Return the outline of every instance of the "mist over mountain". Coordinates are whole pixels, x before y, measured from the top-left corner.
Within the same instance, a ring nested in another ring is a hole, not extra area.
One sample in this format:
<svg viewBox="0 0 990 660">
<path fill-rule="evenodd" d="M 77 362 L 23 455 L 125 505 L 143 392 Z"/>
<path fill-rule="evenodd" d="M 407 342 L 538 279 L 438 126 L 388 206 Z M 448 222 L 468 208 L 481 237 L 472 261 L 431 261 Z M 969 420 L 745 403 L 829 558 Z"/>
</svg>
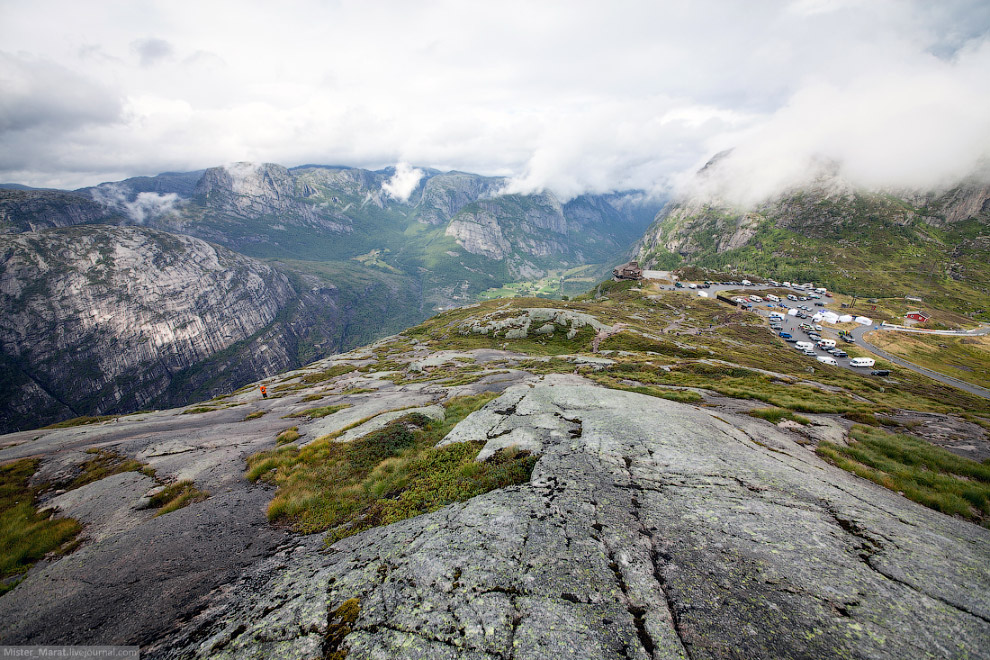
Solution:
<svg viewBox="0 0 990 660">
<path fill-rule="evenodd" d="M 634 251 L 646 266 L 698 265 L 718 270 L 740 270 L 784 281 L 815 281 L 839 292 L 872 296 L 926 295 L 925 300 L 976 318 L 989 318 L 986 297 L 990 292 L 990 169 L 983 163 L 968 174 L 936 188 L 865 188 L 846 176 L 843 163 L 820 160 L 805 164 L 798 183 L 757 198 L 751 194 L 740 196 L 735 177 L 738 165 L 732 150 L 715 155 L 659 214 Z"/>
<path fill-rule="evenodd" d="M 590 263 L 605 271 L 643 231 L 659 207 L 659 201 L 637 192 L 578 197 L 564 203 L 549 191 L 535 195 L 503 194 L 506 179 L 401 166 L 378 171 L 315 165 L 290 169 L 274 164 L 237 163 L 194 172 L 131 178 L 74 191 L 0 189 L 0 307 L 9 321 L 0 356 L 8 366 L 5 410 L 0 429 L 10 430 L 72 417 L 191 402 L 394 332 L 426 318 L 437 309 L 474 301 L 480 291 Z M 268 289 L 243 289 L 244 280 L 270 282 Z"/>
</svg>

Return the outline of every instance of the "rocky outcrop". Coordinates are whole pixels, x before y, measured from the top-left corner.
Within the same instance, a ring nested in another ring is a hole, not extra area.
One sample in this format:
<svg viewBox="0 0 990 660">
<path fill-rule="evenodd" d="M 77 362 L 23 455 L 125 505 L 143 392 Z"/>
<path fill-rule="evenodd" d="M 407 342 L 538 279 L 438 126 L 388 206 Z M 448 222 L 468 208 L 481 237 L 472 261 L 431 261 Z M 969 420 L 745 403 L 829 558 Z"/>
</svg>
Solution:
<svg viewBox="0 0 990 660">
<path fill-rule="evenodd" d="M 978 657 L 990 632 L 990 531 L 940 515 L 826 464 L 783 432 L 750 418 L 549 377 L 542 383 L 514 387 L 454 428 L 447 441 L 482 440 L 492 449 L 512 438 L 541 456 L 530 482 L 340 541 L 323 554 L 316 542 L 302 541 L 256 566 L 187 628 L 151 649 L 152 658 L 318 658 L 337 651 L 359 658 L 832 658 Z"/>
<path fill-rule="evenodd" d="M 454 238 L 464 249 L 473 254 L 481 255 L 493 260 L 502 260 L 510 253 L 511 245 L 504 235 L 498 219 L 495 215 L 484 209 L 479 209 L 475 212 L 463 214 L 454 219 L 446 228 L 445 235 Z"/>
<path fill-rule="evenodd" d="M 113 222 L 125 218 L 123 214 L 94 201 L 86 195 L 56 190 L 16 190 L 0 189 L 0 233 L 14 233 L 100 222 Z"/>
<path fill-rule="evenodd" d="M 272 164 L 237 163 L 229 166 L 211 168 L 206 171 L 195 188 L 194 195 L 213 213 L 229 214 L 243 219 L 266 219 L 274 223 L 302 224 L 336 232 L 349 231 L 347 219 L 329 209 L 322 208 L 302 201 L 297 194 L 295 177 L 283 166 Z"/>
<path fill-rule="evenodd" d="M 505 180 L 497 177 L 487 177 L 461 172 L 448 172 L 431 177 L 427 180 L 421 198 L 416 206 L 417 220 L 430 225 L 442 225 L 447 223 L 465 206 L 480 199 L 492 196 L 505 185 Z"/>
</svg>

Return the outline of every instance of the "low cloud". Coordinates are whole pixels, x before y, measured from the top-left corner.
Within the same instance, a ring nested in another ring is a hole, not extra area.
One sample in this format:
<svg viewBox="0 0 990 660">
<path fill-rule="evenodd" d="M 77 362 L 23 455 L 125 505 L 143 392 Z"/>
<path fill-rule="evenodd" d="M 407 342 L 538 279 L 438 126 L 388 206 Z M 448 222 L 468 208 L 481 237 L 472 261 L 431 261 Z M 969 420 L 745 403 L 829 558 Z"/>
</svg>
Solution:
<svg viewBox="0 0 990 660">
<path fill-rule="evenodd" d="M 933 56 L 921 57 L 909 71 L 868 71 L 843 85 L 811 84 L 796 92 L 787 104 L 764 121 L 742 131 L 726 133 L 711 141 L 711 153 L 727 147 L 733 149 L 707 177 L 696 180 L 690 173 L 680 180 L 687 189 L 699 185 L 731 202 L 747 205 L 792 186 L 800 185 L 821 173 L 824 163 L 856 187 L 923 189 L 950 186 L 977 170 L 990 153 L 990 89 L 983 82 L 990 67 L 990 43 L 960 51 L 950 61 Z"/>
<path fill-rule="evenodd" d="M 135 223 L 142 224 L 169 214 L 176 210 L 184 201 L 175 193 L 164 194 L 152 192 L 141 192 L 135 195 L 130 191 L 118 183 L 106 183 L 91 189 L 90 194 L 95 201 L 123 212 Z"/>
<path fill-rule="evenodd" d="M 140 192 L 133 202 L 129 202 L 124 205 L 132 220 L 140 224 L 144 223 L 149 220 L 158 218 L 173 212 L 180 203 L 180 197 L 175 193 L 162 194 L 151 192 Z"/>
<path fill-rule="evenodd" d="M 413 168 L 409 163 L 400 162 L 395 167 L 395 172 L 391 178 L 382 185 L 382 190 L 387 194 L 398 201 L 404 202 L 408 201 L 409 197 L 419 184 L 424 175 L 423 171 L 417 168 Z"/>
<path fill-rule="evenodd" d="M 76 187 L 140 174 L 199 169 L 237 160 L 295 165 L 315 163 L 378 168 L 400 160 L 410 165 L 389 182 L 388 194 L 401 199 L 416 190 L 407 177 L 418 166 L 505 176 L 516 193 L 550 189 L 562 197 L 633 188 L 659 192 L 692 173 L 715 152 L 734 147 L 735 189 L 746 193 L 776 189 L 807 174 L 809 160 L 841 161 L 844 174 L 864 184 L 927 185 L 965 170 L 987 146 L 987 45 L 990 41 L 990 4 L 983 0 L 773 0 L 751 3 L 709 0 L 632 3 L 506 1 L 498 5 L 428 0 L 415 4 L 386 0 L 387 11 L 366 4 L 300 0 L 287 8 L 255 0 L 244 0 L 235 11 L 222 4 L 202 3 L 192 21 L 179 3 L 139 5 L 113 21 L 104 21 L 83 3 L 55 0 L 44 3 L 10 3 L 0 24 L 0 149 L 0 180 L 44 186 Z M 362 52 L 361 58 L 340 58 L 340 52 Z M 155 35 L 135 41 L 152 24 Z"/>
</svg>

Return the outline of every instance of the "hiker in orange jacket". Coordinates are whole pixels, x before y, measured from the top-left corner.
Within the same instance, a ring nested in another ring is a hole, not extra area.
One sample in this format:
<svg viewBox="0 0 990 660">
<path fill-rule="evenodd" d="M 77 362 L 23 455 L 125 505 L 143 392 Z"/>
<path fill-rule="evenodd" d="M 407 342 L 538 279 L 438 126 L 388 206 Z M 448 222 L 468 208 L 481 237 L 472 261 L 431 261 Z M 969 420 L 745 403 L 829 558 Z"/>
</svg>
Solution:
<svg viewBox="0 0 990 660">
<path fill-rule="evenodd" d="M 267 398 L 267 389 L 265 385 L 261 385 L 260 387 L 260 391 L 263 397 L 263 398 Z"/>
</svg>

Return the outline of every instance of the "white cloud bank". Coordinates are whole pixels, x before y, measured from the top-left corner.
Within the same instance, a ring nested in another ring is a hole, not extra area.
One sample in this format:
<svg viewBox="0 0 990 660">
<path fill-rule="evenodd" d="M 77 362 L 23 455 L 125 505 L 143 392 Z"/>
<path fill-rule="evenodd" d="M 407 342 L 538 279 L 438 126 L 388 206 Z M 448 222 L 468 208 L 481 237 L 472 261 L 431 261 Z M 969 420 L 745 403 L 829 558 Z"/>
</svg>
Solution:
<svg viewBox="0 0 990 660">
<path fill-rule="evenodd" d="M 849 176 L 865 183 L 928 185 L 956 176 L 988 151 L 990 4 L 982 0 L 760 0 L 671 0 L 663 3 L 570 1 L 481 3 L 431 0 L 421 3 L 300 0 L 287 8 L 258 1 L 204 3 L 191 13 L 182 4 L 101 0 L 98 12 L 90 2 L 7 0 L 0 31 L 0 180 L 66 188 L 165 170 L 191 170 L 234 161 L 341 164 L 378 168 L 396 162 L 511 176 L 510 189 L 522 192 L 548 187 L 566 197 L 589 191 L 664 188 L 723 148 L 736 147 L 730 162 L 743 192 L 774 188 L 804 173 L 809 157 L 840 160 Z M 412 165 L 391 184 L 394 195 L 408 194 Z"/>
<path fill-rule="evenodd" d="M 421 169 L 415 169 L 409 163 L 400 162 L 395 167 L 395 172 L 391 178 L 382 185 L 382 190 L 390 196 L 399 201 L 406 202 L 425 174 Z"/>
</svg>

